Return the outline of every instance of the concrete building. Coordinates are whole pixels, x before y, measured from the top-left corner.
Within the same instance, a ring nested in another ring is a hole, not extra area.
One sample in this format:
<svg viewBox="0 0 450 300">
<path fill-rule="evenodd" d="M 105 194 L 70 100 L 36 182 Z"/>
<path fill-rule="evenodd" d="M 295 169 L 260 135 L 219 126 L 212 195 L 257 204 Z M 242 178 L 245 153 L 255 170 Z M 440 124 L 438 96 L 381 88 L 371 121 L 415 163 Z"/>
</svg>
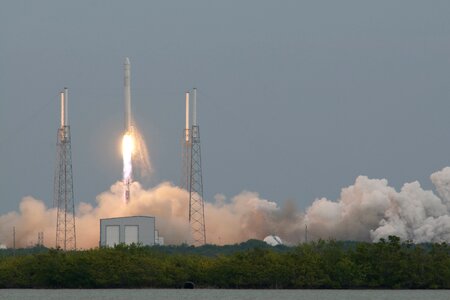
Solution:
<svg viewBox="0 0 450 300">
<path fill-rule="evenodd" d="M 147 246 L 151 246 L 163 243 L 163 239 L 159 237 L 155 228 L 155 218 L 148 216 L 132 216 L 130 217 L 124 217 L 100 219 L 100 246 L 103 247 L 107 246 L 112 247 L 117 244 L 123 243 L 128 245 L 133 243 L 138 244 L 138 243 Z"/>
</svg>

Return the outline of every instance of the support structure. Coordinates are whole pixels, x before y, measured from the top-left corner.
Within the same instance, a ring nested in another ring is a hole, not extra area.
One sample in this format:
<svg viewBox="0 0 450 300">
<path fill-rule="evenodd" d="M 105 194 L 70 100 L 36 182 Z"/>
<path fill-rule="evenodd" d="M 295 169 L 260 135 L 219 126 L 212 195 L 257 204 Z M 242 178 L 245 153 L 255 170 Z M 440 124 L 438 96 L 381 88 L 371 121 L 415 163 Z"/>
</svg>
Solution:
<svg viewBox="0 0 450 300">
<path fill-rule="evenodd" d="M 70 127 L 68 124 L 68 89 L 64 87 L 64 91 L 61 94 L 61 124 L 57 134 L 57 157 L 54 186 L 54 204 L 57 209 L 56 245 L 56 248 L 64 250 L 76 250 L 75 212 L 74 205 L 73 179 L 71 149 L 71 142 Z"/>
<path fill-rule="evenodd" d="M 192 126 L 190 132 L 190 152 L 191 150 L 189 185 L 189 220 L 193 244 L 196 246 L 200 246 L 206 244 L 206 232 L 204 208 L 203 193 L 202 171 L 201 158 L 200 130 L 197 122 L 196 109 L 196 90 L 194 87 L 193 92 L 193 117 Z"/>
</svg>

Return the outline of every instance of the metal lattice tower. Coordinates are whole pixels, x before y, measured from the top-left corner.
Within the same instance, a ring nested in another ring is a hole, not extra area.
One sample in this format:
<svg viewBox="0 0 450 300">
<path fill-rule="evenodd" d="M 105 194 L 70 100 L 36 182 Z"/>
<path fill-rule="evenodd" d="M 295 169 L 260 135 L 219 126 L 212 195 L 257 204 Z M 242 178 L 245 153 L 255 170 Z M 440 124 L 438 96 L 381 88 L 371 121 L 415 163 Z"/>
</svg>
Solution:
<svg viewBox="0 0 450 300">
<path fill-rule="evenodd" d="M 61 124 L 57 134 L 57 158 L 55 174 L 54 199 L 54 204 L 57 208 L 56 248 L 64 250 L 76 250 L 75 212 L 74 204 L 73 180 L 71 150 L 71 144 L 70 127 L 68 124 L 68 109 L 67 105 L 68 99 L 68 91 L 66 87 L 61 94 Z"/>
<path fill-rule="evenodd" d="M 200 246 L 206 244 L 206 232 L 204 208 L 203 193 L 202 171 L 201 158 L 200 132 L 196 117 L 196 89 L 193 90 L 194 95 L 193 104 L 193 123 L 190 134 L 191 152 L 190 167 L 189 190 L 190 195 L 189 200 L 189 219 L 191 232 L 194 246 Z"/>
</svg>

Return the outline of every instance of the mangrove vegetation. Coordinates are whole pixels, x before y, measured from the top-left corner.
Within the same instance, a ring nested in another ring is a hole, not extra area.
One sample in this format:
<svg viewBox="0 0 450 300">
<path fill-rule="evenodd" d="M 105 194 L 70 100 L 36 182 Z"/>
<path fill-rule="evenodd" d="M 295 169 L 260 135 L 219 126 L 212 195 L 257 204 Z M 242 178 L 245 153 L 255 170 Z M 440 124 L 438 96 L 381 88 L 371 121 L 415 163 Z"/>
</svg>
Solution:
<svg viewBox="0 0 450 300">
<path fill-rule="evenodd" d="M 408 242 L 400 242 L 399 238 L 392 236 L 387 240 L 382 240 L 376 243 L 326 241 L 322 240 L 292 247 L 283 246 L 271 247 L 259 241 L 252 240 L 238 245 L 226 246 L 218 246 L 208 245 L 196 248 L 185 245 L 145 247 L 134 245 L 129 246 L 119 245 L 114 248 L 103 248 L 70 252 L 44 248 L 18 251 L 0 250 L 0 288 L 178 288 L 188 281 L 195 283 L 195 287 L 214 288 L 257 288 L 269 289 L 320 288 L 343 289 L 353 288 L 426 289 L 431 288 L 450 289 L 450 248 L 446 243 L 418 245 Z"/>
</svg>

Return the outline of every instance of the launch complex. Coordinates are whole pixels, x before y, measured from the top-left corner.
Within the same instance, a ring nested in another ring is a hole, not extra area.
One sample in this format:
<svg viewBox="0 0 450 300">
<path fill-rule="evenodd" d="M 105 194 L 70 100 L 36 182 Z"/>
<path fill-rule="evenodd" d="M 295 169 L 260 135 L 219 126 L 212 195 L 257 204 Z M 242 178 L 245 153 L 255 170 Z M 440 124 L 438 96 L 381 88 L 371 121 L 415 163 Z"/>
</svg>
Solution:
<svg viewBox="0 0 450 300">
<path fill-rule="evenodd" d="M 188 239 L 190 244 L 197 246 L 206 244 L 206 233 L 204 209 L 200 138 L 200 129 L 197 118 L 197 89 L 195 88 L 186 93 L 186 122 L 182 137 L 182 165 L 183 177 L 180 184 L 189 194 L 189 210 L 186 214 L 188 218 L 190 235 Z M 57 150 L 58 154 L 55 175 L 55 186 L 54 205 L 57 209 L 56 247 L 65 250 L 76 250 L 75 213 L 71 150 L 70 127 L 68 121 L 68 89 L 64 88 L 61 94 L 61 124 L 58 130 L 57 143 Z M 133 165 L 136 159 L 142 158 L 146 161 L 148 156 L 145 144 L 137 129 L 132 116 L 131 101 L 131 67 L 129 58 L 125 58 L 124 67 L 124 130 L 122 139 L 123 179 L 123 201 L 126 206 L 132 201 Z M 109 231 L 105 228 L 103 238 L 115 237 L 111 240 L 123 241 L 128 239 L 120 237 L 119 231 Z M 124 230 L 134 230 L 132 236 L 138 237 L 136 226 L 127 225 Z M 192 112 L 190 108 L 190 97 L 192 93 Z"/>
</svg>

